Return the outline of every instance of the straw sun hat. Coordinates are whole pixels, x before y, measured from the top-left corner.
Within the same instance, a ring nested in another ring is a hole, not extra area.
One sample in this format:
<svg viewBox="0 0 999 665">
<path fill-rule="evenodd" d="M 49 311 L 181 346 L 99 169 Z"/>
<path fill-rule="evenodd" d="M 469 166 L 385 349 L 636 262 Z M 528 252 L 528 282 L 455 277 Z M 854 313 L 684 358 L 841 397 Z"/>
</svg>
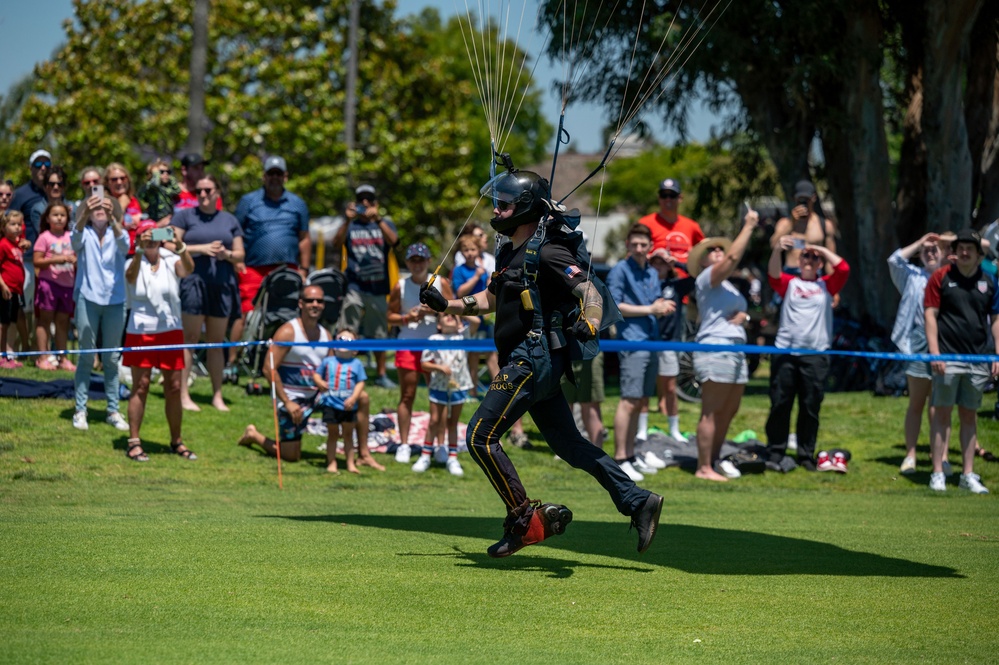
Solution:
<svg viewBox="0 0 999 665">
<path fill-rule="evenodd" d="M 729 239 L 721 237 L 710 237 L 701 241 L 690 250 L 687 261 L 688 273 L 693 277 L 697 277 L 702 270 L 701 262 L 708 249 L 714 247 L 720 247 L 727 252 L 730 248 L 732 243 Z"/>
</svg>

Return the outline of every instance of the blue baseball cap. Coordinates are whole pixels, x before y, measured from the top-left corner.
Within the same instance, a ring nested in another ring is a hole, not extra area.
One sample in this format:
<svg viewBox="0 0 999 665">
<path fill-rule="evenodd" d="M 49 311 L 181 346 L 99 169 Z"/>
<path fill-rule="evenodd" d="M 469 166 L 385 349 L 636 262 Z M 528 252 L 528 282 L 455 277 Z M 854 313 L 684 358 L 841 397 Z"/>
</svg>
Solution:
<svg viewBox="0 0 999 665">
<path fill-rule="evenodd" d="M 427 245 L 421 242 L 410 244 L 407 249 L 405 257 L 407 261 L 412 258 L 423 258 L 429 260 L 431 257 L 431 253 Z"/>
</svg>

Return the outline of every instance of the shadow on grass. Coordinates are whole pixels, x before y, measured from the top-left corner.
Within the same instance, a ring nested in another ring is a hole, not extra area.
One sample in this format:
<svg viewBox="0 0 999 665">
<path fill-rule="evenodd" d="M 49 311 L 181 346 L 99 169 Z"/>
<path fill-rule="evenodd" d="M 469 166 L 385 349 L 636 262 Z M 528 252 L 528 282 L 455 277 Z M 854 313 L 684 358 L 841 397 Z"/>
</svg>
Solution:
<svg viewBox="0 0 999 665">
<path fill-rule="evenodd" d="M 678 524 L 663 524 L 652 547 L 640 560 L 642 564 L 669 567 L 695 574 L 718 575 L 798 575 L 963 578 L 955 569 L 849 550 L 827 543 L 755 532 Z M 538 553 L 534 556 L 519 554 L 504 560 L 489 559 L 485 554 L 467 554 L 455 548 L 455 553 L 435 555 L 459 557 L 468 564 L 485 568 L 502 567 L 552 571 L 566 567 L 586 567 L 592 564 L 556 559 L 543 555 L 542 547 L 599 556 L 638 558 L 635 548 L 638 536 L 624 524 L 573 521 L 566 535 L 547 540 L 541 545 L 526 551 Z M 344 514 L 340 515 L 265 515 L 260 517 L 301 521 L 338 523 L 400 531 L 433 533 L 450 536 L 483 538 L 491 542 L 499 537 L 500 522 L 498 518 L 474 517 L 409 516 Z M 620 568 L 637 572 L 649 572 L 645 569 L 626 566 Z"/>
</svg>

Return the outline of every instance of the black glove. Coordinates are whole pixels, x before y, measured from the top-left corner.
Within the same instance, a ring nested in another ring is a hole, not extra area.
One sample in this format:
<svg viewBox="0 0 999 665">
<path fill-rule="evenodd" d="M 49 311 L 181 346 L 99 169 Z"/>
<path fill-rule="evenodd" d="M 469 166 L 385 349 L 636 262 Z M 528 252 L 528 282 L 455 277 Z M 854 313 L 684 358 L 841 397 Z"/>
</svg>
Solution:
<svg viewBox="0 0 999 665">
<path fill-rule="evenodd" d="M 448 307 L 448 300 L 438 291 L 430 287 L 429 281 L 420 288 L 419 299 L 422 304 L 426 305 L 436 312 L 442 312 Z"/>
<path fill-rule="evenodd" d="M 570 332 L 578 341 L 586 342 L 595 339 L 597 336 L 597 332 L 593 326 L 587 321 L 585 319 L 581 319 L 571 326 Z"/>
</svg>

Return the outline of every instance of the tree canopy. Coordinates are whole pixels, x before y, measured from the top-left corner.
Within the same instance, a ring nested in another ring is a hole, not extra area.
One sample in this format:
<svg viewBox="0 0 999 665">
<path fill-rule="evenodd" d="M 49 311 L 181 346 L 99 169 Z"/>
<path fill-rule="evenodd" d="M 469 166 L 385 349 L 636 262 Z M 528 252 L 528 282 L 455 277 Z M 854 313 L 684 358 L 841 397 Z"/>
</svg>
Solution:
<svg viewBox="0 0 999 665">
<path fill-rule="evenodd" d="M 999 212 L 999 188 L 989 186 L 999 175 L 995 149 L 999 114 L 997 38 L 999 6 L 979 0 L 819 0 L 686 3 L 669 0 L 623 0 L 610 6 L 579 1 L 543 0 L 541 13 L 554 32 L 571 32 L 578 23 L 593 27 L 595 46 L 575 54 L 589 74 L 577 83 L 576 96 L 604 101 L 608 109 L 626 108 L 647 94 L 646 108 L 683 133 L 692 98 L 703 94 L 714 109 L 736 109 L 724 133 L 746 129 L 767 151 L 786 193 L 802 176 L 818 180 L 833 199 L 843 238 L 840 246 L 855 268 L 847 299 L 856 315 L 867 314 L 887 324 L 898 296 L 889 289 L 864 288 L 864 283 L 887 284 L 886 256 L 901 243 L 908 243 L 928 230 L 953 230 L 970 223 L 975 209 L 986 213 L 979 226 Z M 822 163 L 809 162 L 810 148 L 816 139 L 821 146 Z M 549 53 L 555 57 L 561 45 L 550 44 Z"/>
<path fill-rule="evenodd" d="M 451 220 L 465 220 L 475 202 L 479 186 L 487 178 L 490 158 L 488 135 L 455 21 L 444 23 L 434 9 L 402 19 L 394 18 L 394 3 L 364 0 L 361 9 L 356 152 L 348 155 L 343 143 L 348 0 L 213 0 L 209 20 L 209 49 L 205 84 L 207 128 L 204 154 L 212 161 L 209 170 L 222 178 L 227 206 L 234 206 L 238 197 L 260 186 L 262 158 L 272 153 L 286 157 L 290 169 L 289 189 L 304 197 L 313 215 L 335 214 L 360 182 L 373 183 L 404 235 L 434 241 Z M 65 22 L 66 44 L 48 61 L 38 66 L 31 93 L 4 129 L 5 145 L 0 146 L 0 165 L 15 178 L 24 172 L 25 157 L 39 145 L 51 149 L 56 161 L 75 170 L 89 164 L 126 163 L 138 183 L 144 176 L 144 164 L 155 156 L 178 157 L 186 141 L 193 3 L 128 0 L 75 0 L 75 19 Z M 540 94 L 533 86 L 518 117 L 515 148 L 535 159 L 541 156 L 550 128 L 540 112 Z M 514 59 L 527 57 L 513 46 L 506 57 Z"/>
</svg>

